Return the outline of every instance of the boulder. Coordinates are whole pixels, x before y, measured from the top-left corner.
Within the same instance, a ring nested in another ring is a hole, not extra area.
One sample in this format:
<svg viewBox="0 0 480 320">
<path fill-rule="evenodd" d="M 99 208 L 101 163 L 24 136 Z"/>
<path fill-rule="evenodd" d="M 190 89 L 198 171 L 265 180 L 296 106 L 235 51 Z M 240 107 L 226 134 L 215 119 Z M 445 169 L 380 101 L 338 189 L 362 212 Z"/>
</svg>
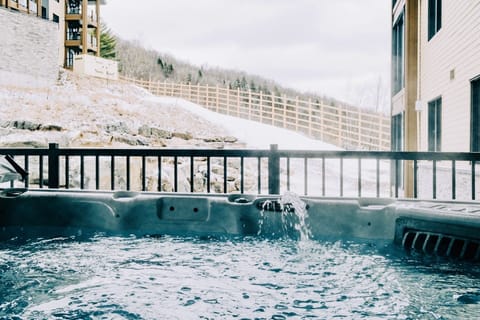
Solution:
<svg viewBox="0 0 480 320">
<path fill-rule="evenodd" d="M 178 132 L 173 132 L 172 134 L 172 138 L 173 137 L 185 140 L 189 140 L 193 139 L 193 135 L 192 134 L 187 132 L 188 133 Z"/>
<path fill-rule="evenodd" d="M 130 134 L 131 134 L 130 130 L 127 125 L 123 122 L 118 122 L 120 123 L 107 124 L 103 126 L 103 131 L 104 129 L 107 133 Z"/>
<path fill-rule="evenodd" d="M 39 130 L 41 126 L 41 124 L 33 122 L 26 120 L 15 120 L 11 121 L 7 121 L 2 124 L 3 127 L 8 128 L 12 128 L 22 130 L 28 130 L 32 131 Z"/>
<path fill-rule="evenodd" d="M 142 126 L 138 128 L 138 134 L 147 137 L 149 137 L 161 139 L 171 139 L 172 137 L 172 133 L 168 131 L 154 127 L 151 127 L 147 125 L 142 125 Z"/>
<path fill-rule="evenodd" d="M 40 130 L 45 131 L 62 131 L 64 130 L 61 126 L 50 124 L 46 125 L 42 125 L 40 126 Z"/>
<path fill-rule="evenodd" d="M 139 137 L 137 137 L 129 135 L 113 135 L 111 139 L 112 142 L 117 142 L 133 146 L 145 146 L 149 145 L 149 143 L 143 139 Z"/>
</svg>

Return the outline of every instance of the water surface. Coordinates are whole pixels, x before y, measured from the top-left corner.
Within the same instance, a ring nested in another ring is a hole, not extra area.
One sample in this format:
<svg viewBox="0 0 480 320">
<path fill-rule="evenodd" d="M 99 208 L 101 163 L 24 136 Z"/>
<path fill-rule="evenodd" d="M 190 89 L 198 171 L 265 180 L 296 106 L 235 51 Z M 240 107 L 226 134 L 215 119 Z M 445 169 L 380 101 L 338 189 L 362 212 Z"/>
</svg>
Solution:
<svg viewBox="0 0 480 320">
<path fill-rule="evenodd" d="M 289 239 L 268 240 L 257 238 L 227 239 L 208 239 L 177 237 L 144 238 L 97 236 L 89 239 L 63 238 L 22 242 L 13 240 L 0 243 L 0 318 L 15 319 L 295 319 L 476 319 L 480 313 L 480 270 L 479 266 L 407 256 L 389 245 L 341 241 L 297 241 Z"/>
</svg>

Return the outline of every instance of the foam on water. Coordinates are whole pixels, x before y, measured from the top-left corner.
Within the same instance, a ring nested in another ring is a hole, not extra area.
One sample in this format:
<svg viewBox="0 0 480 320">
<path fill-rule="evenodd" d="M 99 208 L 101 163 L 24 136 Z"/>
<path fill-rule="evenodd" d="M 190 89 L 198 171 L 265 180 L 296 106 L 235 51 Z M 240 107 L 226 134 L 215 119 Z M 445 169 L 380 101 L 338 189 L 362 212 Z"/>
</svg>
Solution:
<svg viewBox="0 0 480 320">
<path fill-rule="evenodd" d="M 306 203 L 302 201 L 298 195 L 292 192 L 285 192 L 281 197 L 280 201 L 283 207 L 282 216 L 283 225 L 289 228 L 292 228 L 297 231 L 299 236 L 299 240 L 304 241 L 311 239 L 311 231 L 307 223 L 308 217 L 308 213 Z"/>
<path fill-rule="evenodd" d="M 0 243 L 0 318 L 39 319 L 220 319 L 228 318 L 277 319 L 317 317 L 321 319 L 342 318 L 353 319 L 476 319 L 479 313 L 480 271 L 477 266 L 419 261 L 392 251 L 383 244 L 347 242 L 325 242 L 309 241 L 302 247 L 298 241 L 286 238 L 271 240 L 257 238 L 227 239 L 222 240 L 174 237 L 148 238 L 99 237 L 88 239 L 67 238 L 36 241 L 18 244 L 12 241 Z"/>
<path fill-rule="evenodd" d="M 276 236 L 283 236 L 302 241 L 310 240 L 311 236 L 311 231 L 308 222 L 308 212 L 306 203 L 302 201 L 298 195 L 292 192 L 286 192 L 278 199 L 265 200 L 262 205 L 258 222 L 258 230 L 257 235 Z M 266 211 L 273 211 L 273 215 L 279 215 L 281 222 L 281 230 L 270 230 L 271 232 L 266 231 L 265 225 L 268 219 L 272 219 L 272 217 L 266 215 Z"/>
</svg>

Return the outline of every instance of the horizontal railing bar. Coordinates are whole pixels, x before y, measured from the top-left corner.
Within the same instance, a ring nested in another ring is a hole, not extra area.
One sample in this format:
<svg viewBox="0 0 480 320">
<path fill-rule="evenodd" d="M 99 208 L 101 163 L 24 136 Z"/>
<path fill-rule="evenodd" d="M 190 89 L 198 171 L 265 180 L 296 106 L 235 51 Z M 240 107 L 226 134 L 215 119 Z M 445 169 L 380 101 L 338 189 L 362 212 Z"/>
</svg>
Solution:
<svg viewBox="0 0 480 320">
<path fill-rule="evenodd" d="M 269 157 L 271 153 L 270 150 L 260 149 L 136 149 L 130 148 L 126 149 L 90 148 L 59 148 L 55 150 L 58 156 L 83 156 L 87 157 L 106 156 L 112 156 L 155 157 L 159 156 L 172 157 L 176 156 L 181 157 L 243 157 L 248 158 Z M 280 157 L 303 158 L 349 158 L 398 160 L 453 161 L 476 161 L 480 160 L 480 153 L 460 152 L 439 152 L 383 151 L 347 151 L 325 150 L 279 150 L 275 152 Z M 49 156 L 49 148 L 42 149 L 36 148 L 29 149 L 27 148 L 0 148 L 0 154 L 16 156 L 18 155 L 39 156 Z"/>
</svg>

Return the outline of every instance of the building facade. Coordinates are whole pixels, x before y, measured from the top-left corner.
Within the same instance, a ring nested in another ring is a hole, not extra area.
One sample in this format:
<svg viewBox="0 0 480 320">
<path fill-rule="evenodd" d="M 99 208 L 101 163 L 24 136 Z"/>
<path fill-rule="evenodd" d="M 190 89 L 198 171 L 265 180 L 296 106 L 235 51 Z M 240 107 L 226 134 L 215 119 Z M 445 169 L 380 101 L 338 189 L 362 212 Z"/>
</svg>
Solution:
<svg viewBox="0 0 480 320">
<path fill-rule="evenodd" d="M 74 57 L 81 54 L 100 55 L 100 5 L 105 3 L 105 0 L 4 0 L 0 0 L 0 6 L 21 13 L 32 15 L 48 20 L 58 24 L 59 35 L 59 65 L 71 69 L 73 66 Z"/>
<path fill-rule="evenodd" d="M 392 0 L 392 150 L 417 151 L 438 151 L 457 152 L 480 151 L 480 1 L 436 0 Z M 404 174 L 406 193 L 409 194 L 408 186 L 414 170 L 406 165 Z"/>
</svg>

